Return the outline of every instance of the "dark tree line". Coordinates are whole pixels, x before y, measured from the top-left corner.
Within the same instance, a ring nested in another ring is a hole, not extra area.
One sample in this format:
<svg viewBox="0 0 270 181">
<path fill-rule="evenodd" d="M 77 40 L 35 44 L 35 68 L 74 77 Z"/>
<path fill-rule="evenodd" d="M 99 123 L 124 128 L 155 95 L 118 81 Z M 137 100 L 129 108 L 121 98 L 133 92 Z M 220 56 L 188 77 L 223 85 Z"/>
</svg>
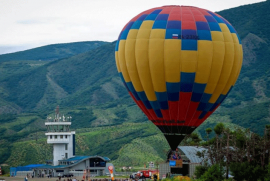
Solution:
<svg viewBox="0 0 270 181">
<path fill-rule="evenodd" d="M 252 132 L 248 129 L 244 130 L 238 128 L 233 130 L 225 127 L 221 122 L 214 127 L 214 129 L 208 128 L 205 130 L 207 135 L 206 137 L 206 141 L 202 142 L 197 133 L 193 133 L 185 139 L 184 144 L 193 145 L 203 146 L 205 148 L 203 152 L 198 152 L 197 155 L 203 159 L 202 166 L 198 168 L 196 172 L 198 177 L 203 176 L 210 168 L 214 166 L 218 166 L 220 171 L 221 176 L 225 176 L 227 180 L 230 171 L 236 180 L 261 180 L 270 181 L 270 166 L 269 162 L 270 156 L 269 154 L 270 150 L 270 125 L 266 125 L 264 130 L 263 136 L 261 136 Z M 216 136 L 210 139 L 210 135 L 213 130 Z M 213 176 L 213 173 L 208 175 Z"/>
</svg>

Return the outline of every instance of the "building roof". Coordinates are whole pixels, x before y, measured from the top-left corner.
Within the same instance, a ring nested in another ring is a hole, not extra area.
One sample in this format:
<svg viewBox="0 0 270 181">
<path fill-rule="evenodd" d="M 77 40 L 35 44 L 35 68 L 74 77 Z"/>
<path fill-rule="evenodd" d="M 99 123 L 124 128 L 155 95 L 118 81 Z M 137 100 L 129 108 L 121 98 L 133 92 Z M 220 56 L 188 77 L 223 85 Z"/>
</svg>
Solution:
<svg viewBox="0 0 270 181">
<path fill-rule="evenodd" d="M 71 161 L 77 161 L 81 160 L 92 157 L 90 156 L 75 156 L 67 159 L 59 160 L 60 161 L 68 161 L 66 162 Z"/>
<path fill-rule="evenodd" d="M 103 157 L 103 158 L 105 161 L 109 161 L 111 160 L 107 157 Z"/>
<path fill-rule="evenodd" d="M 14 167 L 10 167 L 10 170 L 14 172 L 15 170 L 15 172 L 18 171 L 30 171 L 34 168 L 39 168 L 45 165 L 46 164 L 30 164 L 32 165 L 22 166 Z"/>
<path fill-rule="evenodd" d="M 32 164 L 30 165 L 25 166 L 23 167 L 28 167 L 32 168 L 33 167 L 38 167 L 46 165 L 44 164 Z"/>
<path fill-rule="evenodd" d="M 178 148 L 183 152 L 190 161 L 192 163 L 200 163 L 204 160 L 196 155 L 198 153 L 196 152 L 201 152 L 207 149 L 204 149 L 206 148 L 195 146 L 179 146 Z"/>
<path fill-rule="evenodd" d="M 15 167 L 13 168 L 17 170 L 18 171 L 28 171 L 36 168 L 41 169 L 50 169 L 65 168 L 77 165 L 79 163 L 87 159 L 94 158 L 98 157 L 99 158 L 103 159 L 105 161 L 109 161 L 111 160 L 107 157 L 95 156 L 76 156 L 64 160 L 60 160 L 58 161 L 66 162 L 70 162 L 70 164 L 66 165 L 59 165 L 55 166 L 44 164 L 33 164 L 25 166 L 21 166 Z"/>
<path fill-rule="evenodd" d="M 76 157 L 67 158 L 69 159 L 59 160 L 61 162 L 70 162 L 70 164 L 66 165 L 59 165 L 55 166 L 49 165 L 43 165 L 38 167 L 34 167 L 34 168 L 45 169 L 50 169 L 65 168 L 74 166 L 83 161 L 87 159 L 94 158 L 98 157 L 99 158 L 103 159 L 105 161 L 109 161 L 111 160 L 107 157 L 95 156 L 74 156 Z"/>
<path fill-rule="evenodd" d="M 105 161 L 109 161 L 111 160 L 107 157 L 105 157 L 94 155 L 96 156 L 75 156 L 67 159 L 59 160 L 60 161 L 64 161 L 68 162 L 71 161 L 76 162 L 90 158 L 93 158 L 98 157 L 104 160 Z"/>
<path fill-rule="evenodd" d="M 63 168 L 69 167 L 71 165 L 59 165 L 55 166 L 49 165 L 42 165 L 44 166 L 36 167 L 34 168 L 43 169 L 50 169 Z"/>
</svg>

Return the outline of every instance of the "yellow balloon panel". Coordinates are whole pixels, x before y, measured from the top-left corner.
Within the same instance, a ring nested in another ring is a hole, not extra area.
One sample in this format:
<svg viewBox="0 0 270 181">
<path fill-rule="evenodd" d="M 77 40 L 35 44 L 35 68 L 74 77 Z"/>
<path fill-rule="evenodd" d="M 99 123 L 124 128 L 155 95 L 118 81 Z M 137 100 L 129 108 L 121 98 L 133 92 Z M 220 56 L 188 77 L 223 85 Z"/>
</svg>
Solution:
<svg viewBox="0 0 270 181">
<path fill-rule="evenodd" d="M 165 92 L 166 90 L 165 78 L 164 69 L 164 39 L 150 39 L 149 42 L 149 63 L 152 81 L 154 87 L 154 91 L 159 92 Z"/>
<path fill-rule="evenodd" d="M 136 62 L 135 51 L 135 45 L 136 39 L 130 39 L 129 37 L 126 41 L 126 45 L 125 54 L 126 64 L 128 72 L 129 75 L 134 87 L 137 92 L 139 92 L 143 91 L 143 90 L 138 73 Z"/>
<path fill-rule="evenodd" d="M 223 90 L 225 86 L 229 79 L 231 72 L 234 60 L 234 45 L 233 43 L 225 42 L 225 53 L 223 65 L 221 72 L 221 74 L 216 88 L 210 100 L 208 101 L 211 103 L 215 103 L 219 97 Z"/>
<path fill-rule="evenodd" d="M 180 68 L 181 62 L 181 40 L 168 40 L 166 39 L 164 43 L 164 60 L 165 76 L 166 82 L 176 83 L 180 82 L 180 74 L 181 66 Z"/>
<path fill-rule="evenodd" d="M 198 57 L 198 53 L 199 52 L 195 51 L 182 50 L 181 53 L 181 72 L 192 73 L 196 72 L 197 68 Z"/>
<path fill-rule="evenodd" d="M 125 58 L 125 46 L 126 40 L 122 40 L 121 42 L 120 40 L 119 47 L 118 56 L 120 68 L 124 78 L 126 82 L 130 82 L 131 81 L 127 70 Z"/>
<path fill-rule="evenodd" d="M 238 44 L 234 44 L 234 60 L 231 73 L 228 81 L 223 91 L 222 92 L 223 95 L 226 95 L 230 89 L 233 85 L 234 81 L 236 78 L 238 72 L 240 68 L 240 46 Z"/>
<path fill-rule="evenodd" d="M 118 72 L 122 72 L 121 71 L 119 63 L 118 55 L 118 51 L 116 51 L 115 54 L 115 59 Z"/>
<path fill-rule="evenodd" d="M 149 40 L 147 39 L 137 39 L 135 47 L 136 65 L 137 65 L 138 73 L 142 86 L 144 90 L 149 101 L 154 101 L 156 100 L 156 96 L 154 92 L 150 70 L 149 63 L 149 53 L 148 49 L 149 45 Z M 150 32 L 149 30 L 149 34 L 150 36 Z"/>
<path fill-rule="evenodd" d="M 209 77 L 212 64 L 213 50 L 213 45 L 212 41 L 200 40 L 198 42 L 198 58 L 196 74 L 195 81 L 197 83 L 203 84 L 207 84 Z"/>
<path fill-rule="evenodd" d="M 209 78 L 204 92 L 208 94 L 213 94 L 214 91 L 216 87 L 219 80 L 219 79 L 223 65 L 224 58 L 225 52 L 225 46 L 224 42 L 218 41 L 212 41 L 213 45 L 213 53 L 211 70 Z"/>
</svg>

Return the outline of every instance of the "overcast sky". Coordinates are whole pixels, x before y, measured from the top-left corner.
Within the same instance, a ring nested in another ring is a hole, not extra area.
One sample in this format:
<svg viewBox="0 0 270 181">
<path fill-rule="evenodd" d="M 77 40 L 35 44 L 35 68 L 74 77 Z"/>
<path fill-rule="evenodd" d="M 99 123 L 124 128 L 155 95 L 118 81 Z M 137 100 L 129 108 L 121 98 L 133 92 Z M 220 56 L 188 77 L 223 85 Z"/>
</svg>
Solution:
<svg viewBox="0 0 270 181">
<path fill-rule="evenodd" d="M 252 3 L 260 2 L 263 0 L 0 0 L 0 54 L 18 51 L 49 44 L 85 41 L 101 40 L 110 42 L 116 40 L 123 26 L 133 17 L 143 11 L 151 8 L 166 5 L 188 5 L 195 6 L 213 11 L 218 11 Z"/>
</svg>

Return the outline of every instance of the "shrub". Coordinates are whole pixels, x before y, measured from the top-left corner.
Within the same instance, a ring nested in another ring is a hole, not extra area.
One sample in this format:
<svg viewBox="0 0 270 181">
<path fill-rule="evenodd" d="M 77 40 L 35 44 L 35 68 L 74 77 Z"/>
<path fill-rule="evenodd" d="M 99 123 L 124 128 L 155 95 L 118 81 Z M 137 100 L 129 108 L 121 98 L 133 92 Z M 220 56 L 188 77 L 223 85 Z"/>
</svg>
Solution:
<svg viewBox="0 0 270 181">
<path fill-rule="evenodd" d="M 196 178 L 200 178 L 208 169 L 208 167 L 206 166 L 198 166 L 195 168 L 195 172 Z"/>
<path fill-rule="evenodd" d="M 208 169 L 201 177 L 202 180 L 207 181 L 221 181 L 225 178 L 223 178 L 224 172 L 222 168 L 217 164 L 216 164 L 214 165 L 213 165 L 209 168 Z"/>
<path fill-rule="evenodd" d="M 270 181 L 270 162 L 267 167 L 267 174 L 266 172 L 265 177 L 264 181 Z"/>
</svg>

